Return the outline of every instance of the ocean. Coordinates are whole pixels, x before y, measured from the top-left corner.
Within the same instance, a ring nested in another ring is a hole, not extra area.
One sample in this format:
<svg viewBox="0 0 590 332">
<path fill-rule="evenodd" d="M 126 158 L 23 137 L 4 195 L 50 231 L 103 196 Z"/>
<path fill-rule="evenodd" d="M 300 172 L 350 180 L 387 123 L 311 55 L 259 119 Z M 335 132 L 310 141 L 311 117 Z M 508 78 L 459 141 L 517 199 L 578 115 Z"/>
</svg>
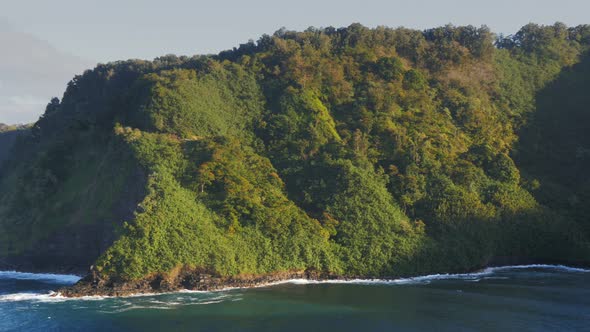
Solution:
<svg viewBox="0 0 590 332">
<path fill-rule="evenodd" d="M 0 331 L 305 331 L 570 331 L 590 331 L 590 270 L 552 265 L 529 265 L 489 268 L 478 273 L 446 275 L 435 275 L 393 280 L 362 280 L 319 282 L 303 280 L 291 280 L 283 283 L 248 289 L 232 289 L 210 292 L 185 291 L 172 293 L 123 297 L 119 298 L 95 297 L 68 299 L 50 292 L 58 287 L 74 283 L 80 278 L 69 275 L 39 274 L 0 271 Z"/>
</svg>

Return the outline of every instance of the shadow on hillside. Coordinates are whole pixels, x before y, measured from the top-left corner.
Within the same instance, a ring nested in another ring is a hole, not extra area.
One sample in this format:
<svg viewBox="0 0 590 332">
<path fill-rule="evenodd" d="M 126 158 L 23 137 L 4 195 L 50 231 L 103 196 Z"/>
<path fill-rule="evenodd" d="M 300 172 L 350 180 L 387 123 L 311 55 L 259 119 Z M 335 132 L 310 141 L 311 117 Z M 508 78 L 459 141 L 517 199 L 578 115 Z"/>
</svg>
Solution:
<svg viewBox="0 0 590 332">
<path fill-rule="evenodd" d="M 586 229 L 590 230 L 589 220 L 590 210 L 590 154 L 590 52 L 583 55 L 580 62 L 563 70 L 557 78 L 538 93 L 536 97 L 536 112 L 532 114 L 528 126 L 521 131 L 518 162 L 529 179 L 537 179 L 541 185 L 534 193 L 539 202 L 551 208 L 567 211 L 568 215 L 585 224 Z"/>
</svg>

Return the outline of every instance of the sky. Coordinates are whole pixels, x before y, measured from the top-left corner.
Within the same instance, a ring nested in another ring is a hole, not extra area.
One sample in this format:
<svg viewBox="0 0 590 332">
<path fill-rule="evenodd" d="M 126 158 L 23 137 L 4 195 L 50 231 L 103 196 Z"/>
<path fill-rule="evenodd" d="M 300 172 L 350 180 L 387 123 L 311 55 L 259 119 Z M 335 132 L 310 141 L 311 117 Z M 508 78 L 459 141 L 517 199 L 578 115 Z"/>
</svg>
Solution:
<svg viewBox="0 0 590 332">
<path fill-rule="evenodd" d="M 52 96 L 61 97 L 68 80 L 99 63 L 132 58 L 150 59 L 167 54 L 187 55 L 216 53 L 234 47 L 251 39 L 256 40 L 263 34 L 270 34 L 282 27 L 292 30 L 303 30 L 308 27 L 342 27 L 357 22 L 369 27 L 382 26 L 423 29 L 449 24 L 479 26 L 485 24 L 497 33 L 511 34 L 527 23 L 552 24 L 557 21 L 570 25 L 590 24 L 590 0 L 440 0 L 356 0 L 325 1 L 317 0 L 252 0 L 246 1 L 148 0 L 0 0 L 0 123 L 33 123 L 41 114 Z"/>
</svg>

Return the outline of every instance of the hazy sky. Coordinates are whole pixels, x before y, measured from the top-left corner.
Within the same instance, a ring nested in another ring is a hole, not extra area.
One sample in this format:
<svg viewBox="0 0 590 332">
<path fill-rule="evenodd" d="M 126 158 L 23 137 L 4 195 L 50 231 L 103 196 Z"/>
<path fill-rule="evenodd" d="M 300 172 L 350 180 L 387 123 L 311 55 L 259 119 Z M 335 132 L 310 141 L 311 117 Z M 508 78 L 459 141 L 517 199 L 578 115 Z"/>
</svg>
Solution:
<svg viewBox="0 0 590 332">
<path fill-rule="evenodd" d="M 590 0 L 486 0 L 421 0 L 356 0 L 325 1 L 317 0 L 270 1 L 266 0 L 235 1 L 143 0 L 0 0 L 0 120 L 5 123 L 31 122 L 36 120 L 51 96 L 61 97 L 68 79 L 99 62 L 133 58 L 151 59 L 157 56 L 172 53 L 182 55 L 212 53 L 231 48 L 266 33 L 271 34 L 282 26 L 298 31 L 308 27 L 345 26 L 355 22 L 371 27 L 382 25 L 394 27 L 402 26 L 421 29 L 452 23 L 456 25 L 488 25 L 494 32 L 508 34 L 516 32 L 521 26 L 530 22 L 549 24 L 559 21 L 572 25 L 590 23 Z"/>
</svg>

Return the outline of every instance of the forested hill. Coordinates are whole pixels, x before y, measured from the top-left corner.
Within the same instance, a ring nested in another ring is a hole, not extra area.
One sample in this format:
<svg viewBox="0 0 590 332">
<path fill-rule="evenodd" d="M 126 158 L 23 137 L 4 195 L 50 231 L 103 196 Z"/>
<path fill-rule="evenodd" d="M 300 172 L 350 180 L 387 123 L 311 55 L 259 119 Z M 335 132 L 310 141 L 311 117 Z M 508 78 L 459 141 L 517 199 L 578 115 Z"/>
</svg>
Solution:
<svg viewBox="0 0 590 332">
<path fill-rule="evenodd" d="M 9 156 L 13 145 L 18 136 L 26 131 L 27 127 L 26 125 L 7 125 L 0 122 L 0 166 L 4 160 Z"/>
<path fill-rule="evenodd" d="M 158 275 L 175 276 L 180 269 L 205 272 L 222 277 L 309 270 L 340 276 L 386 277 L 471 270 L 488 264 L 530 262 L 590 263 L 590 174 L 590 106 L 590 25 L 571 27 L 558 23 L 551 26 L 527 25 L 510 37 L 497 37 L 486 28 L 446 26 L 423 31 L 383 28 L 368 29 L 356 23 L 346 28 L 311 29 L 301 32 L 281 30 L 217 55 L 188 57 L 165 56 L 151 61 L 130 60 L 100 65 L 72 79 L 61 100 L 54 98 L 39 121 L 18 142 L 0 172 L 0 264 L 25 269 L 82 271 L 93 263 L 95 279 L 127 281 L 140 280 Z"/>
</svg>

